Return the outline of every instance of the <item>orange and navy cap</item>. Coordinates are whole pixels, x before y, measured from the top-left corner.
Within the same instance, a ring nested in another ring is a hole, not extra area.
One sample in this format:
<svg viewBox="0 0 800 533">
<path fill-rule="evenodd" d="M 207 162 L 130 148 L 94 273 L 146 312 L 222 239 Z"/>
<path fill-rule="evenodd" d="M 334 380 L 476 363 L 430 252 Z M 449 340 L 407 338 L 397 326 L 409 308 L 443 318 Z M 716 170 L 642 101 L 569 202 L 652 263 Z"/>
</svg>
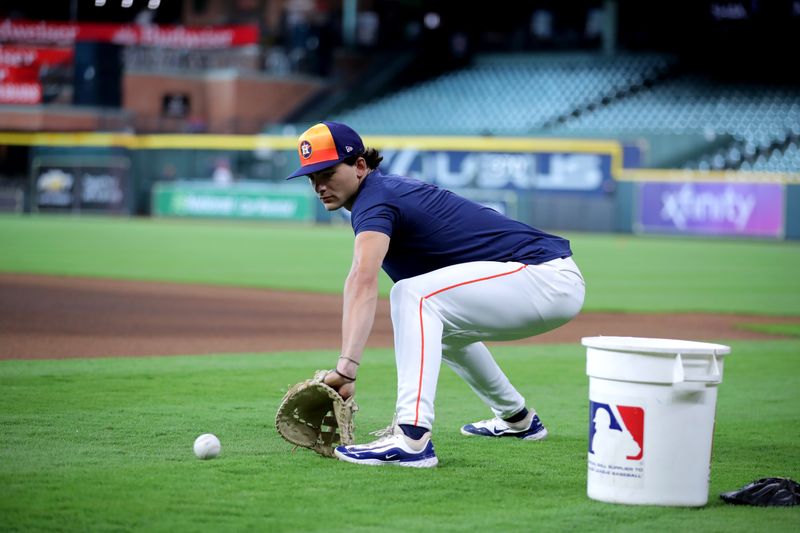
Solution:
<svg viewBox="0 0 800 533">
<path fill-rule="evenodd" d="M 361 155 L 365 151 L 362 139 L 353 129 L 342 123 L 324 121 L 313 126 L 304 132 L 298 139 L 298 153 L 301 163 L 301 167 L 285 179 L 290 179 L 320 171 L 333 166 L 352 155 Z"/>
</svg>

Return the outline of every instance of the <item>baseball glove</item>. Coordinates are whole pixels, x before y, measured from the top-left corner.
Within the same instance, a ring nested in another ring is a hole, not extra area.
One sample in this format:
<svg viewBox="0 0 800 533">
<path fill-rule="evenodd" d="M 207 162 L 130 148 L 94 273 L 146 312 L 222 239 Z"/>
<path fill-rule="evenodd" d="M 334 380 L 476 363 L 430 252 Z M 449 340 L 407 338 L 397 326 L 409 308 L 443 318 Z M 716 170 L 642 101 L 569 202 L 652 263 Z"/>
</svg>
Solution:
<svg viewBox="0 0 800 533">
<path fill-rule="evenodd" d="M 310 449 L 325 457 L 334 457 L 334 449 L 339 445 L 353 445 L 354 423 L 354 416 L 358 408 L 352 397 L 345 400 L 332 388 L 322 381 L 328 371 L 320 370 L 312 378 L 296 384 L 287 391 L 278 409 L 275 422 L 277 430 L 282 437 L 290 443 Z"/>
<path fill-rule="evenodd" d="M 800 504 L 800 484 L 790 478 L 773 477 L 758 479 L 737 490 L 720 494 L 721 499 L 728 503 L 758 506 L 792 506 Z"/>
</svg>

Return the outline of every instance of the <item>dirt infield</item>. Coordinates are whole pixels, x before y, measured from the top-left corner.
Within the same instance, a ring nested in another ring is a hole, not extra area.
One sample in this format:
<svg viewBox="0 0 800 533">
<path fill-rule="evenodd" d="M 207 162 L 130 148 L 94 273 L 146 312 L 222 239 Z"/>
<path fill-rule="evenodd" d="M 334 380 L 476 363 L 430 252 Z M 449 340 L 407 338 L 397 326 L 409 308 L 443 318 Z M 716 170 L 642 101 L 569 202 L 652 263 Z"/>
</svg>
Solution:
<svg viewBox="0 0 800 533">
<path fill-rule="evenodd" d="M 6 274 L 0 276 L 0 359 L 40 359 L 49 358 L 236 353 L 323 349 L 339 351 L 342 297 L 337 296 L 253 289 L 145 282 Z M 604 335 L 623 335 L 707 340 L 730 339 L 767 339 L 776 337 L 736 328 L 740 323 L 800 323 L 800 316 L 787 318 L 690 313 L 672 314 L 583 313 L 572 322 L 552 332 L 518 343 L 578 343 L 583 336 Z M 388 301 L 381 299 L 375 326 L 368 345 L 372 347 L 391 347 L 392 337 Z"/>
</svg>

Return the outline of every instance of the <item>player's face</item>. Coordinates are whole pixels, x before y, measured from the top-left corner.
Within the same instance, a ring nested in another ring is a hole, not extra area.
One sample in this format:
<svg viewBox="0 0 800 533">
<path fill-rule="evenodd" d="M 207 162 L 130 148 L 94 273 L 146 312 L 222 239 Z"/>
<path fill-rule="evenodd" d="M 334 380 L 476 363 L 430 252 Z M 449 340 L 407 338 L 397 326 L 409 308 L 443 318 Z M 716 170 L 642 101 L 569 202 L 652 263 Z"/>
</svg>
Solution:
<svg viewBox="0 0 800 533">
<path fill-rule="evenodd" d="M 351 208 L 366 168 L 363 159 L 359 159 L 355 165 L 348 165 L 344 163 L 340 163 L 331 168 L 309 175 L 310 181 L 318 197 L 327 211 L 333 211 L 343 207 L 349 210 Z"/>
</svg>

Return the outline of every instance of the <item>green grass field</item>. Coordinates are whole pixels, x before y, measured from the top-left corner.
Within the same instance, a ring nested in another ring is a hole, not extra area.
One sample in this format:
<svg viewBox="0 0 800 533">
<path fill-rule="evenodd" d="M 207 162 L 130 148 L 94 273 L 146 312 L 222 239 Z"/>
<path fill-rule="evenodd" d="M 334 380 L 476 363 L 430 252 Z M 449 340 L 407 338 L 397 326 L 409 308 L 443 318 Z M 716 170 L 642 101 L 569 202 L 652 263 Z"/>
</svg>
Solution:
<svg viewBox="0 0 800 533">
<path fill-rule="evenodd" d="M 340 292 L 351 261 L 353 235 L 349 227 L 338 226 L 318 227 L 256 223 L 76 217 L 0 217 L 0 272 L 18 272 L 248 286 L 333 293 Z M 567 234 L 587 282 L 586 310 L 607 310 L 648 312 L 685 311 L 736 312 L 775 315 L 800 315 L 800 276 L 796 276 L 800 260 L 800 243 L 695 239 L 594 234 Z M 391 281 L 383 278 L 382 293 L 387 296 Z"/>
<path fill-rule="evenodd" d="M 495 346 L 498 361 L 541 415 L 552 436 L 538 443 L 470 440 L 457 433 L 461 424 L 490 416 L 480 402 L 450 370 L 443 370 L 437 397 L 437 421 L 434 438 L 441 467 L 427 471 L 361 467 L 323 459 L 305 450 L 292 451 L 273 429 L 274 412 L 287 386 L 330 364 L 336 351 L 151 358 L 0 361 L 0 487 L 0 530 L 17 531 L 229 531 L 455 531 L 474 530 L 573 531 L 797 531 L 800 509 L 737 508 L 720 502 L 718 494 L 764 476 L 800 477 L 800 410 L 800 341 L 796 327 L 779 328 L 787 340 L 733 342 L 719 390 L 709 504 L 700 509 L 613 505 L 586 498 L 588 382 L 584 349 L 578 345 Z M 349 264 L 353 237 L 347 228 L 92 218 L 0 217 L 0 271 L 192 282 L 338 292 Z M 699 310 L 800 316 L 800 245 L 792 243 L 569 234 L 588 283 L 587 309 L 636 311 Z M 357 436 L 362 440 L 392 419 L 395 384 L 393 356 L 389 350 L 369 350 L 359 377 Z M 219 459 L 199 462 L 191 452 L 193 438 L 206 431 L 218 434 L 224 447 Z"/>
</svg>

